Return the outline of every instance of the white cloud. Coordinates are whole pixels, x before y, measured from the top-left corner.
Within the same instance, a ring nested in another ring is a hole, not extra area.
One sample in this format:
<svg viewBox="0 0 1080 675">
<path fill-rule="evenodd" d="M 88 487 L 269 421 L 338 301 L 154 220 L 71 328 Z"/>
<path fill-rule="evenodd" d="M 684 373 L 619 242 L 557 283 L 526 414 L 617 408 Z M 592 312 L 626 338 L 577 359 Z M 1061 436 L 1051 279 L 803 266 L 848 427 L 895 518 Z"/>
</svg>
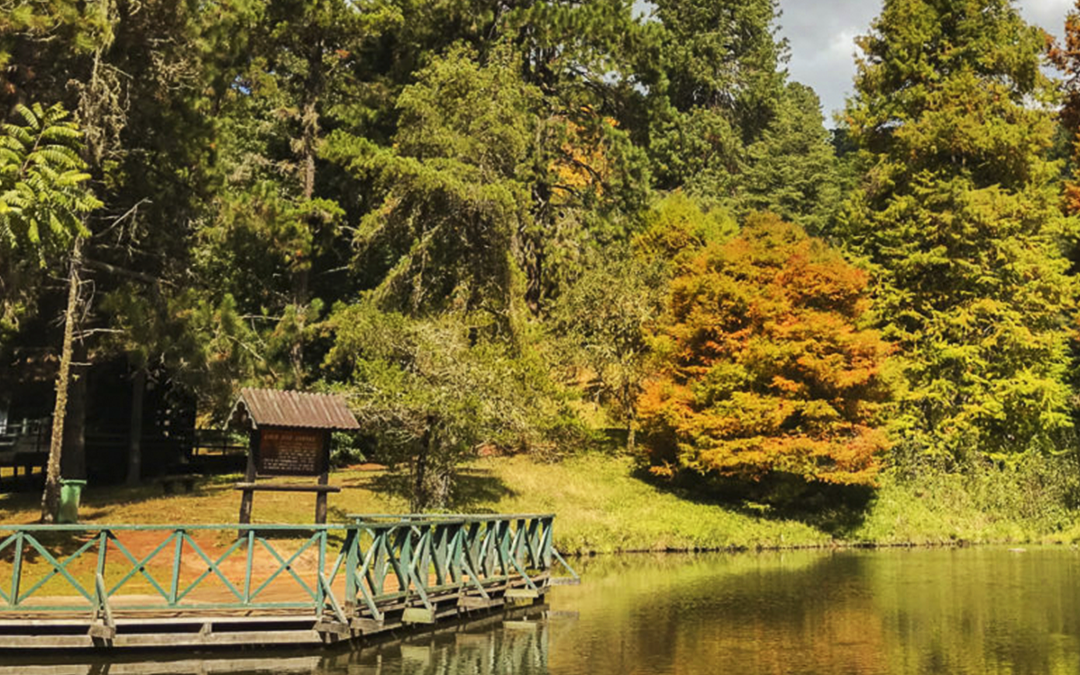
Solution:
<svg viewBox="0 0 1080 675">
<path fill-rule="evenodd" d="M 833 36 L 830 42 L 829 48 L 829 52 L 838 56 L 849 57 L 855 53 L 856 47 L 856 38 L 859 32 L 852 28 L 842 30 L 837 34 Z"/>
</svg>

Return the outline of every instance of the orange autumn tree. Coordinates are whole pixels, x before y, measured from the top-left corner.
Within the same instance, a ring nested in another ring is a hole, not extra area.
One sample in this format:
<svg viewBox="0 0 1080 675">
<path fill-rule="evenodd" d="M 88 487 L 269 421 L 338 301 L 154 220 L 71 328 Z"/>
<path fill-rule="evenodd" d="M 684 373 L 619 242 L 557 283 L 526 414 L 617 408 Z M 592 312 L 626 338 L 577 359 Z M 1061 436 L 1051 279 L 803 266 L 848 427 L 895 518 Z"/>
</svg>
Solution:
<svg viewBox="0 0 1080 675">
<path fill-rule="evenodd" d="M 879 418 L 893 391 L 886 371 L 890 347 L 876 332 L 863 327 L 868 321 L 868 275 L 846 262 L 838 252 L 773 214 L 752 216 L 739 236 L 722 246 L 709 247 L 685 265 L 671 283 L 669 317 L 657 336 L 657 350 L 664 364 L 661 374 L 648 384 L 638 404 L 652 472 L 669 476 L 680 470 L 752 479 L 783 473 L 825 483 L 872 485 L 889 441 Z"/>
</svg>

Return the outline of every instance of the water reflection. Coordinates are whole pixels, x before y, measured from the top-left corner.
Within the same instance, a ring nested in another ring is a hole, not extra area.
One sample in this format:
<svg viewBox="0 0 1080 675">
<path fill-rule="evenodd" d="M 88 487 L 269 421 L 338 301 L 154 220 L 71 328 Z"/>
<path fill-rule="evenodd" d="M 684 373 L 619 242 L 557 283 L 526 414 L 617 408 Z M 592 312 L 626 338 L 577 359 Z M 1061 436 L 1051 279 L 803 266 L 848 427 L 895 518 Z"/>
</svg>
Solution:
<svg viewBox="0 0 1080 675">
<path fill-rule="evenodd" d="M 819 674 L 996 673 L 1080 673 L 1080 557 L 1070 549 L 1046 549 L 1016 552 L 999 549 L 812 552 L 753 555 L 601 560 L 584 567 L 590 586 L 567 590 L 553 599 L 554 606 L 569 604 L 581 609 L 581 628 L 570 643 L 553 641 L 549 667 L 553 673 L 676 673 Z"/>
<path fill-rule="evenodd" d="M 102 658 L 75 659 L 63 657 L 0 659 L 0 675 L 257 675 L 471 675 L 484 675 L 492 673 L 520 673 L 524 675 L 543 675 L 548 673 L 548 637 L 551 627 L 575 621 L 575 614 L 549 612 L 546 606 L 537 606 L 420 634 L 386 640 L 362 649 L 338 649 L 322 654 L 280 652 L 260 653 L 256 650 L 227 654 L 217 653 L 198 658 L 165 657 L 148 661 L 146 655 L 112 659 Z"/>
<path fill-rule="evenodd" d="M 319 655 L 248 652 L 233 656 L 163 662 L 101 662 L 79 665 L 0 662 L 0 675 L 213 673 L 465 675 L 516 673 L 527 675 L 745 674 L 752 675 L 804 674 L 901 675 L 912 673 L 937 673 L 1025 675 L 1080 672 L 1080 554 L 1071 549 L 1049 548 L 1019 552 L 999 549 L 857 551 L 685 556 L 623 556 L 577 561 L 587 584 L 554 589 L 547 608 L 534 608 L 526 615 L 488 617 L 481 623 L 458 626 L 358 650 Z"/>
</svg>

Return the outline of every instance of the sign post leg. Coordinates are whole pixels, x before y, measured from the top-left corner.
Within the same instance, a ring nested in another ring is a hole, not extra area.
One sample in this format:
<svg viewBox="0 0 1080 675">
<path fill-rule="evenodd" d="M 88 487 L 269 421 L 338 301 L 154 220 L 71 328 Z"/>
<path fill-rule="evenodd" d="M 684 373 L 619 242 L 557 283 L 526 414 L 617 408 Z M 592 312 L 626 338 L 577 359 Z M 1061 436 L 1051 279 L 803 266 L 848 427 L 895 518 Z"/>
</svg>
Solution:
<svg viewBox="0 0 1080 675">
<path fill-rule="evenodd" d="M 327 492 L 321 491 L 317 493 L 316 503 L 315 524 L 325 524 L 327 520 L 328 500 Z M 318 485 L 322 486 L 328 484 L 328 472 L 324 471 L 318 478 Z"/>
<path fill-rule="evenodd" d="M 258 444 L 259 432 L 252 432 L 249 442 L 250 443 L 245 474 L 245 482 L 249 484 L 254 484 L 257 476 L 256 462 L 254 457 Z M 245 489 L 242 493 L 242 497 L 239 516 L 239 524 L 250 524 L 253 505 L 253 490 Z"/>
<path fill-rule="evenodd" d="M 253 505 L 253 497 L 254 491 L 249 489 L 242 490 L 242 497 L 239 516 L 239 524 L 250 524 Z"/>
</svg>

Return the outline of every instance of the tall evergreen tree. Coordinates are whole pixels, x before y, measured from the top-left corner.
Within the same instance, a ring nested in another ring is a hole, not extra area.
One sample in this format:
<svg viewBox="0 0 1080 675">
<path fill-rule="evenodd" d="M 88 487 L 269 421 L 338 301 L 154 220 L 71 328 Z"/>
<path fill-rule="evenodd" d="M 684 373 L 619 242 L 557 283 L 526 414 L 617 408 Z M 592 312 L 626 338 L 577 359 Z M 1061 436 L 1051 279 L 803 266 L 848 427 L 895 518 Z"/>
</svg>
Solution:
<svg viewBox="0 0 1080 675">
<path fill-rule="evenodd" d="M 654 109 L 650 141 L 657 186 L 664 189 L 683 187 L 702 196 L 722 200 L 735 198 L 739 191 L 739 178 L 747 146 L 757 141 L 772 122 L 783 93 L 785 73 L 779 68 L 786 57 L 786 44 L 776 36 L 777 1 L 773 0 L 658 0 L 653 13 L 662 26 L 660 41 L 663 78 L 656 94 L 661 100 Z"/>
<path fill-rule="evenodd" d="M 476 278 L 467 286 L 474 297 L 462 306 L 503 310 L 519 299 L 536 315 L 546 313 L 548 303 L 575 273 L 589 248 L 629 237 L 634 215 L 645 206 L 649 177 L 644 153 L 634 139 L 645 93 L 635 87 L 634 60 L 647 42 L 644 27 L 632 17 L 631 2 L 607 0 L 595 3 L 522 3 L 511 8 L 501 3 L 482 3 L 474 27 L 461 27 L 459 46 L 426 48 L 429 61 L 398 94 L 392 134 L 384 139 L 364 128 L 340 129 L 326 149 L 326 157 L 347 166 L 357 184 L 375 184 L 375 202 L 393 206 L 393 210 L 364 208 L 362 232 L 394 220 L 420 230 L 447 219 L 473 223 L 466 229 L 482 237 L 456 239 L 455 250 L 483 251 L 491 262 L 491 236 L 496 234 L 510 258 L 468 274 L 494 274 L 503 280 L 477 296 Z M 365 286 L 388 288 L 387 281 L 401 282 L 407 263 L 387 277 L 388 266 L 403 261 L 402 239 L 384 236 L 408 228 L 380 226 L 378 240 L 361 236 Z M 409 177 L 421 164 L 447 179 L 454 170 L 465 183 L 485 187 L 458 195 L 475 202 L 458 213 L 432 200 L 436 189 L 448 199 L 447 187 Z M 503 193 L 499 228 L 490 228 L 493 210 L 484 214 L 488 227 L 468 214 L 481 201 L 490 201 L 497 186 L 511 190 Z M 442 269 L 426 266 L 427 281 L 464 271 L 455 262 Z M 428 309 L 447 300 L 447 292 L 428 294 L 414 309 Z M 403 26 L 428 16 L 403 2 Z M 523 287 L 511 291 L 511 268 L 521 273 Z M 419 208 L 438 211 L 426 220 L 417 217 Z M 460 172 L 467 165 L 482 171 L 471 178 Z M 412 252 L 435 246 L 451 251 L 433 239 Z M 441 237 L 465 230 L 440 226 Z M 461 302 L 460 284 L 453 295 Z"/>
<path fill-rule="evenodd" d="M 742 193 L 739 204 L 742 208 L 775 212 L 786 220 L 802 225 L 812 233 L 819 234 L 835 216 L 841 202 L 841 189 L 837 159 L 820 108 L 820 101 L 813 89 L 798 83 L 789 83 L 785 88 L 774 119 L 758 140 L 747 148 L 746 166 L 741 177 Z"/>
<path fill-rule="evenodd" d="M 401 19 L 396 11 L 384 2 L 253 0 L 237 30 L 248 38 L 216 93 L 220 148 L 220 181 L 212 216 L 199 228 L 196 252 L 200 270 L 221 289 L 235 295 L 243 312 L 267 315 L 260 325 L 268 342 L 268 357 L 285 383 L 300 386 L 306 382 L 311 359 L 304 354 L 311 323 L 322 307 L 320 295 L 329 288 L 331 302 L 344 277 L 342 273 L 349 246 L 340 236 L 345 202 L 355 202 L 356 188 L 335 185 L 318 153 L 326 135 L 336 128 L 354 128 L 380 113 L 371 109 L 372 81 L 369 55 L 383 30 Z M 328 269 L 339 269 L 337 277 L 324 276 Z"/>
<path fill-rule="evenodd" d="M 539 133 L 531 151 L 530 226 L 519 233 L 519 263 L 524 270 L 526 303 L 534 314 L 544 315 L 552 308 L 548 305 L 581 269 L 592 248 L 625 240 L 634 224 L 632 216 L 644 208 L 651 180 L 644 146 L 649 102 L 642 85 L 653 89 L 660 75 L 656 28 L 634 18 L 633 3 L 627 0 L 600 0 L 596 2 L 537 3 L 509 15 L 503 35 L 516 47 L 525 81 L 543 94 L 535 113 L 539 122 Z"/>
<path fill-rule="evenodd" d="M 1010 0 L 887 0 L 870 33 L 861 39 L 855 94 L 845 112 L 851 138 L 859 146 L 864 177 L 836 234 L 870 260 L 878 280 L 878 311 L 885 335 L 904 351 L 910 387 L 902 408 L 909 448 L 958 459 L 981 453 L 999 457 L 1054 448 L 1069 422 L 1070 390 L 1066 383 L 1070 318 L 1077 290 L 1062 251 L 1062 238 L 1075 224 L 1060 215 L 1056 186 L 1057 166 L 1045 158 L 1053 138 L 1054 83 L 1040 70 L 1045 34 L 1024 22 Z"/>
<path fill-rule="evenodd" d="M 376 171 L 386 189 L 383 203 L 364 217 L 357 234 L 358 262 L 364 268 L 376 268 L 381 279 L 375 289 L 383 307 L 418 314 L 449 309 L 469 311 L 486 310 L 504 318 L 512 302 L 513 242 L 529 218 L 528 157 L 537 128 L 535 106 L 540 94 L 523 82 L 504 54 L 483 67 L 477 63 L 475 53 L 465 48 L 453 51 L 418 73 L 417 83 L 406 88 L 398 99 L 399 125 L 392 149 L 384 149 L 348 133 L 334 136 L 324 152 L 360 174 Z"/>
</svg>

